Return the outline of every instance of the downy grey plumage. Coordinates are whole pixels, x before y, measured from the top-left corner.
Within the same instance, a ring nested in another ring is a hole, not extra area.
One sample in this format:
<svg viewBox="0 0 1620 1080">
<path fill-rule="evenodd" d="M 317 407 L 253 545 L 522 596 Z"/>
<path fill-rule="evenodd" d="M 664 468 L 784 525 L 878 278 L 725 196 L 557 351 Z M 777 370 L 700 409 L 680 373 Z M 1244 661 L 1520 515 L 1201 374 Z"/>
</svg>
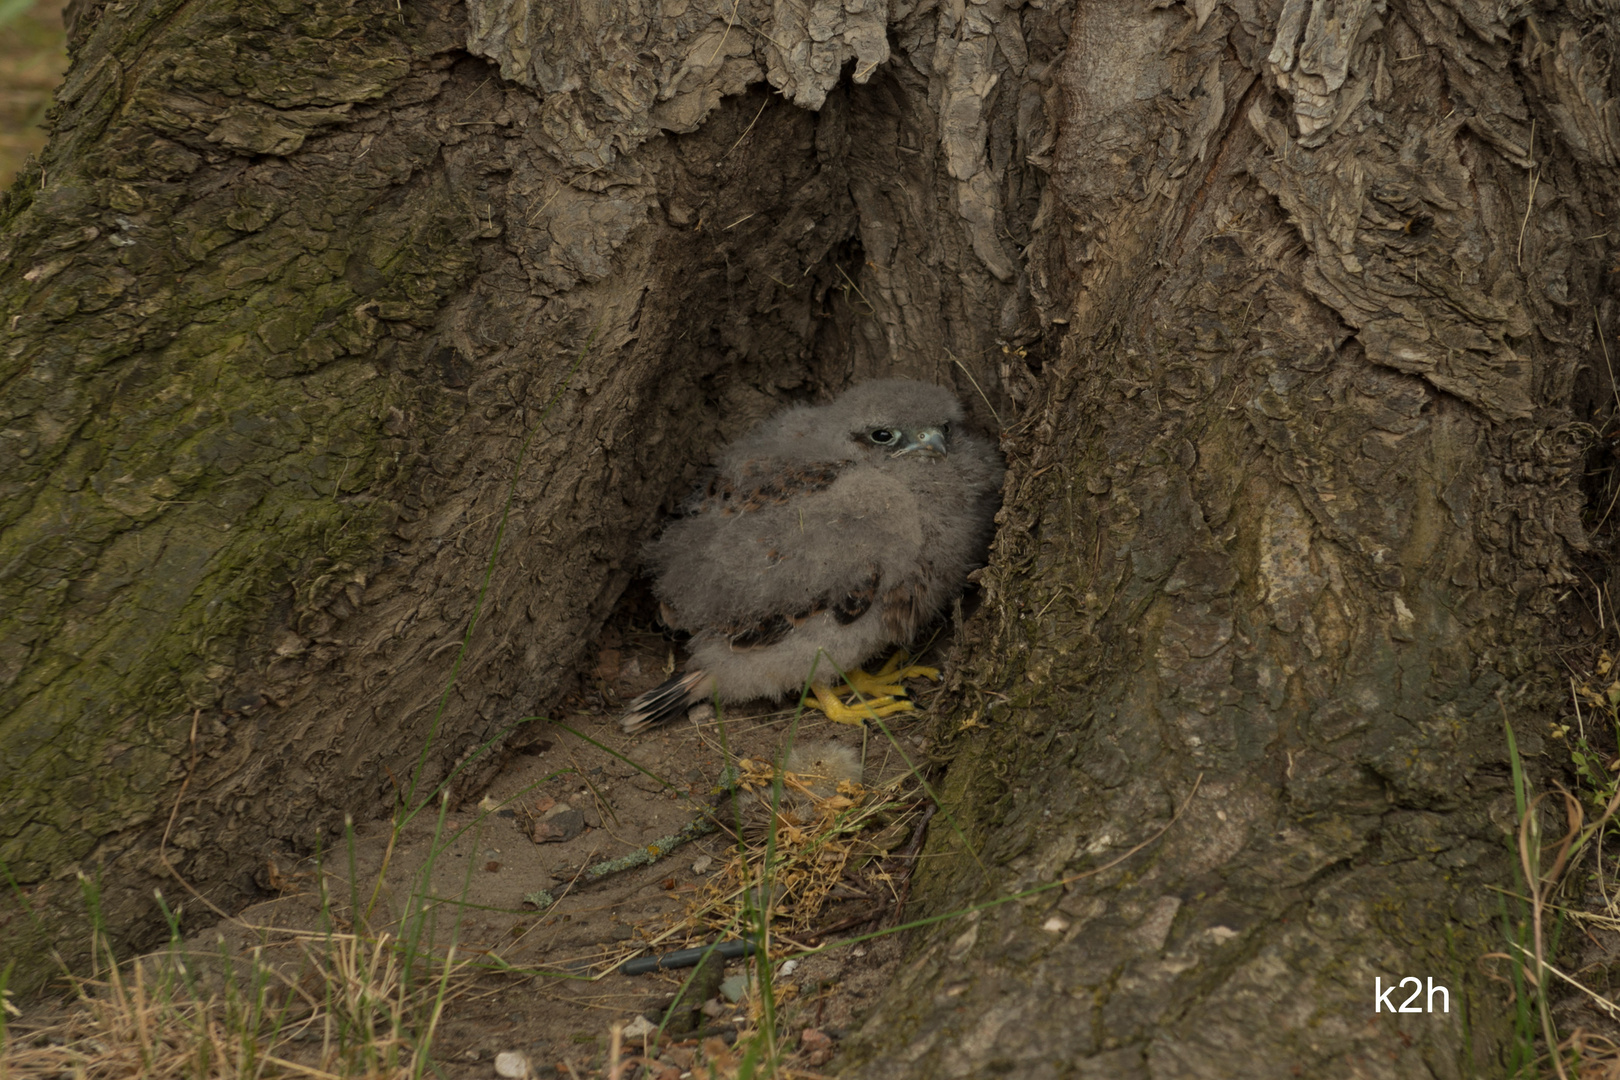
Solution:
<svg viewBox="0 0 1620 1080">
<path fill-rule="evenodd" d="M 779 697 L 802 687 L 808 677 L 826 687 L 886 648 L 908 642 L 963 590 L 967 574 L 984 560 L 1004 470 L 995 449 L 962 427 L 962 407 L 950 392 L 928 383 L 894 379 L 860 383 L 826 406 L 791 406 L 724 451 L 714 477 L 683 504 L 683 512 L 646 551 L 666 624 L 692 633 L 686 670 L 634 700 L 620 723 L 628 733 L 661 723 L 717 693 L 722 702 Z"/>
</svg>

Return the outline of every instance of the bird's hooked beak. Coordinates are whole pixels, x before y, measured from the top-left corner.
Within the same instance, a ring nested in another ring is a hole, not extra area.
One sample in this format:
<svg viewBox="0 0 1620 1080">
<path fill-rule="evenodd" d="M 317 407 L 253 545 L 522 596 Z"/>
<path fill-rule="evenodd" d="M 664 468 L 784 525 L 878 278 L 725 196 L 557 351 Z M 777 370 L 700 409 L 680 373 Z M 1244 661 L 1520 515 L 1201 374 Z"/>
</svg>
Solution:
<svg viewBox="0 0 1620 1080">
<path fill-rule="evenodd" d="M 895 456 L 917 453 L 929 458 L 941 458 L 947 455 L 944 431 L 938 427 L 925 427 L 906 432 L 908 442 L 895 451 Z"/>
</svg>

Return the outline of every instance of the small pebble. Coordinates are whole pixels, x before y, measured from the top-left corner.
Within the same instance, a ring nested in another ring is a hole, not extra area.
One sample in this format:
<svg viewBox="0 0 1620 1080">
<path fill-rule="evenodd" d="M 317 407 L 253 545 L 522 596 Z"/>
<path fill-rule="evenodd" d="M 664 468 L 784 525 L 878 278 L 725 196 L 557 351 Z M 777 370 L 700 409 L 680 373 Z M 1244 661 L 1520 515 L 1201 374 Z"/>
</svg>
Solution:
<svg viewBox="0 0 1620 1080">
<path fill-rule="evenodd" d="M 826 1064 L 832 1057 L 835 1049 L 831 1038 L 821 1030 L 807 1028 L 801 1033 L 800 1048 L 806 1055 L 808 1064 L 814 1067 Z"/>
<path fill-rule="evenodd" d="M 514 1051 L 504 1051 L 497 1054 L 495 1058 L 495 1070 L 498 1076 L 512 1080 L 529 1080 L 533 1075 L 528 1059 L 523 1053 Z"/>
<path fill-rule="evenodd" d="M 625 1039 L 641 1040 L 657 1030 L 658 1025 L 650 1021 L 644 1016 L 637 1016 L 624 1027 L 622 1034 Z"/>
<path fill-rule="evenodd" d="M 582 833 L 586 823 L 582 812 L 574 809 L 566 803 L 558 803 L 550 809 L 537 821 L 531 827 L 530 836 L 536 843 L 555 842 L 565 842 L 573 839 Z"/>
<path fill-rule="evenodd" d="M 728 977 L 722 981 L 720 988 L 722 994 L 727 1001 L 735 1003 L 741 1000 L 746 995 L 748 984 L 748 976 L 741 974 L 736 974 Z"/>
</svg>

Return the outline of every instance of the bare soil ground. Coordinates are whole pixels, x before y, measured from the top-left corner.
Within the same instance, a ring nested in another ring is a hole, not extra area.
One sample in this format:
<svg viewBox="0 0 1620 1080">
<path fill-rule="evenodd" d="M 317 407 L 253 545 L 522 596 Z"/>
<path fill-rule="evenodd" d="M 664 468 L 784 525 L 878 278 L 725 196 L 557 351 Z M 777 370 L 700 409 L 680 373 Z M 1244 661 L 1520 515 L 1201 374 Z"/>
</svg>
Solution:
<svg viewBox="0 0 1620 1080">
<path fill-rule="evenodd" d="M 616 726 L 617 706 L 662 680 L 676 652 L 658 633 L 608 633 L 591 690 L 578 695 L 541 742 L 511 762 L 478 803 L 449 813 L 441 824 L 424 812 L 403 831 L 390 854 L 387 821 L 357 828 L 353 867 L 361 891 L 384 880 L 374 929 L 399 917 L 415 881 L 428 880 L 430 894 L 444 901 L 437 934 L 441 949 L 455 933 L 459 950 L 517 970 L 480 975 L 450 1006 L 433 1045 L 452 1076 L 490 1076 L 498 1052 L 524 1053 L 538 1075 L 600 1074 L 604 1068 L 611 1024 L 658 1013 L 671 1002 L 690 968 L 633 976 L 618 974 L 619 963 L 729 936 L 711 928 L 740 910 L 735 901 L 692 916 L 710 904 L 738 841 L 722 830 L 701 837 L 648 864 L 588 882 L 586 868 L 639 851 L 680 831 L 721 803 L 722 820 L 732 809 L 716 795 L 728 764 L 779 760 L 790 744 L 837 742 L 861 754 L 864 789 L 888 790 L 916 809 L 924 798 L 908 766 L 926 757 L 927 683 L 912 683 L 920 710 L 886 719 L 887 732 L 831 723 L 814 710 L 777 709 L 766 704 L 719 718 L 688 719 L 627 737 Z M 846 870 L 814 910 L 795 909 L 796 896 L 774 897 L 783 914 L 773 922 L 785 953 L 897 923 L 912 838 L 920 839 L 923 814 L 914 812 L 900 822 L 906 843 L 889 855 Z M 835 1042 L 858 1021 L 866 998 L 885 982 L 900 953 L 896 936 L 810 956 L 773 982 L 776 999 L 787 1004 L 783 1032 L 795 1036 L 812 1027 Z M 320 909 L 311 886 L 316 868 L 305 865 L 288 896 L 242 913 L 242 923 L 316 929 Z M 757 1003 L 712 1001 L 707 1027 L 724 1039 L 759 1022 Z M 326 856 L 329 891 L 347 891 L 346 852 Z M 569 809 L 580 812 L 585 828 L 570 839 L 534 839 L 568 827 Z M 895 824 L 890 813 L 861 833 L 870 837 Z M 734 959 L 725 974 L 745 972 L 748 962 Z M 238 949 L 252 945 L 250 933 L 240 932 Z M 554 903 L 533 902 L 542 890 L 556 898 Z M 667 1059 L 681 1065 L 680 1047 Z"/>
<path fill-rule="evenodd" d="M 432 1040 L 432 1060 L 440 1076 L 495 1077 L 498 1055 L 520 1054 L 535 1076 L 607 1076 L 611 1027 L 645 1016 L 658 1023 L 692 968 L 625 976 L 616 969 L 625 960 L 734 937 L 744 912 L 738 882 L 761 864 L 768 815 L 755 800 L 772 796 L 757 784 L 766 763 L 782 759 L 789 746 L 846 746 L 861 763 L 858 784 L 821 788 L 813 802 L 824 814 L 779 819 L 775 843 L 791 857 L 771 889 L 776 1030 L 796 1051 L 787 1075 L 818 1075 L 899 962 L 899 935 L 849 941 L 898 922 L 909 872 L 928 820 L 928 801 L 913 769 L 926 759 L 929 704 L 940 692 L 935 683 L 910 682 L 918 708 L 866 729 L 831 723 L 815 710 L 755 707 L 704 719 L 701 711 L 661 729 L 625 737 L 615 722 L 622 703 L 660 681 L 679 650 L 654 631 L 606 630 L 593 678 L 480 795 L 474 792 L 461 807 L 429 807 L 396 833 L 388 821 L 356 824 L 352 839 L 299 864 L 265 867 L 264 881 L 282 894 L 184 940 L 185 967 L 209 995 L 225 996 L 225 956 L 239 986 L 249 981 L 252 962 L 299 987 L 312 1007 L 331 989 L 308 959 L 329 932 L 415 940 L 409 952 L 443 956 L 453 943 L 459 963 Z M 621 1074 L 675 1080 L 700 1060 L 724 1060 L 727 1046 L 763 1024 L 757 985 L 734 1002 L 708 985 L 704 1011 L 654 1038 L 655 1060 Z M 651 863 L 592 879 L 591 868 L 653 846 L 708 816 L 743 824 L 744 842 L 719 829 L 682 844 Z M 315 1069 L 333 1067 L 321 1025 L 278 1052 Z M 720 794 L 728 766 L 755 779 L 758 796 Z M 784 957 L 839 940 L 847 941 L 783 968 Z M 47 1013 L 31 1013 L 13 1034 L 53 1020 Z M 747 974 L 750 960 L 726 962 L 723 976 Z M 640 1055 L 644 1040 L 629 1039 L 621 1057 Z"/>
</svg>

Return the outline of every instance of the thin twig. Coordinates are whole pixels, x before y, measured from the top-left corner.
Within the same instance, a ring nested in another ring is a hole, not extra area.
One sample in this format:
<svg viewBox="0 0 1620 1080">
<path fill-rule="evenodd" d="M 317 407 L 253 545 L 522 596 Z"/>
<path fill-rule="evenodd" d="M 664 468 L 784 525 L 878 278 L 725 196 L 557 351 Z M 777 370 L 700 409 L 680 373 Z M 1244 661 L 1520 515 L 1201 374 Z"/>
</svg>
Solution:
<svg viewBox="0 0 1620 1080">
<path fill-rule="evenodd" d="M 622 1045 L 624 1026 L 623 1022 L 615 1022 L 610 1028 L 609 1067 L 609 1080 L 622 1080 L 623 1074 L 623 1065 L 621 1061 Z"/>
<path fill-rule="evenodd" d="M 1006 427 L 994 407 L 972 373 L 961 360 L 953 355 L 951 359 L 967 376 L 996 421 L 999 429 Z"/>
<path fill-rule="evenodd" d="M 1518 239 L 1517 260 L 1518 268 L 1522 270 L 1522 247 L 1529 216 L 1533 207 L 1535 194 L 1539 181 L 1539 174 L 1534 171 L 1533 153 L 1536 121 L 1533 117 L 1530 130 L 1529 143 L 1527 151 L 1528 159 L 1527 169 L 1530 173 L 1530 181 L 1528 190 L 1526 211 L 1521 226 Z"/>
<path fill-rule="evenodd" d="M 752 130 L 759 117 L 770 103 L 771 99 L 767 98 L 743 132 L 727 151 L 721 155 L 720 161 L 724 161 L 736 149 Z"/>
<path fill-rule="evenodd" d="M 229 920 L 232 916 L 208 899 L 183 877 L 166 856 L 166 847 L 188 788 L 196 769 L 198 757 L 197 736 L 201 710 L 195 710 L 189 735 L 190 755 L 185 776 L 178 792 L 163 834 L 160 840 L 159 861 L 188 893 L 219 917 Z"/>
</svg>

